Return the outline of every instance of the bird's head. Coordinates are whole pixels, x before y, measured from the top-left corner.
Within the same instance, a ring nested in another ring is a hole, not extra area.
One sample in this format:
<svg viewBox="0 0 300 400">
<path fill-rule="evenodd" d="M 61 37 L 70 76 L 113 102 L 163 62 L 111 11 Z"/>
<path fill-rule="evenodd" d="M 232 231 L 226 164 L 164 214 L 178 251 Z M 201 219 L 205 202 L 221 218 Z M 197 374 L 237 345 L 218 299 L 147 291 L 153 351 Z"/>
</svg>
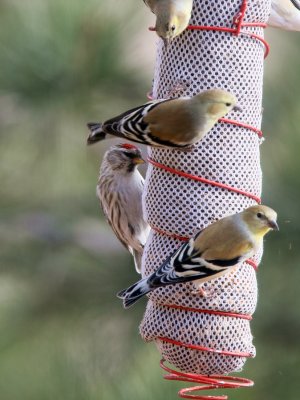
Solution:
<svg viewBox="0 0 300 400">
<path fill-rule="evenodd" d="M 193 98 L 196 103 L 203 107 L 212 120 L 217 120 L 223 117 L 232 110 L 237 111 L 241 111 L 241 107 L 237 106 L 237 101 L 236 97 L 232 94 L 224 90 L 218 89 L 211 89 L 200 93 Z"/>
<path fill-rule="evenodd" d="M 156 28 L 156 33 L 160 36 L 164 43 L 165 47 L 168 47 L 173 38 L 177 35 L 177 20 L 173 19 L 167 22 L 164 20 L 159 19 L 161 18 L 157 18 L 156 25 L 155 30 Z"/>
<path fill-rule="evenodd" d="M 166 48 L 174 38 L 184 31 L 188 24 L 189 20 L 185 14 L 177 14 L 170 13 L 166 14 L 162 14 L 157 17 L 156 24 L 155 28 L 156 32 L 161 38 L 164 42 Z"/>
<path fill-rule="evenodd" d="M 122 143 L 111 147 L 107 152 L 105 156 L 107 162 L 112 170 L 120 172 L 129 173 L 133 172 L 139 164 L 145 163 L 144 159 L 142 158 L 142 154 L 139 148 L 134 145 L 126 143 Z"/>
<path fill-rule="evenodd" d="M 262 205 L 253 206 L 248 208 L 241 213 L 243 219 L 246 223 L 249 229 L 254 235 L 264 236 L 270 229 L 279 231 L 279 227 L 277 223 L 277 214 L 274 210 L 269 207 Z"/>
</svg>

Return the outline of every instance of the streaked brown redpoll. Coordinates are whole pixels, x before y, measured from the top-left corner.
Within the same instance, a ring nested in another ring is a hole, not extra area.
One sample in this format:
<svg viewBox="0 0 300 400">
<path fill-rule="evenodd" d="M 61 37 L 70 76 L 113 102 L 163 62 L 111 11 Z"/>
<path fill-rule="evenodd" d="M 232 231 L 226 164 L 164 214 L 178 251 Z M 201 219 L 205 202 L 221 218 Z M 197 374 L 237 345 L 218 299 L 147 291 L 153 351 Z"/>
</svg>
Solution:
<svg viewBox="0 0 300 400">
<path fill-rule="evenodd" d="M 155 28 L 157 35 L 161 37 L 165 44 L 168 45 L 170 41 L 180 34 L 185 30 L 188 25 L 191 15 L 192 8 L 193 4 L 193 0 L 144 0 L 145 3 L 151 10 L 156 16 L 156 23 Z"/>
<path fill-rule="evenodd" d="M 271 229 L 278 230 L 277 219 L 277 213 L 267 206 L 259 205 L 250 207 L 239 213 L 218 220 L 199 232 L 170 256 L 165 261 L 154 273 L 149 276 L 142 279 L 128 288 L 118 293 L 118 297 L 122 299 L 125 309 L 133 304 L 142 296 L 157 288 L 178 283 L 193 281 L 198 286 L 204 282 L 221 276 L 231 271 L 256 253 L 259 248 L 262 244 L 264 235 Z"/>
<path fill-rule="evenodd" d="M 100 169 L 100 174 L 97 186 L 97 195 L 100 201 L 101 206 L 108 222 L 119 240 L 130 252 L 133 256 L 137 272 L 140 274 L 143 249 L 150 231 L 150 227 L 143 218 L 142 201 L 142 195 L 144 184 L 144 179 L 137 169 L 138 165 L 144 163 L 141 152 L 137 147 L 131 144 L 119 144 L 110 148 L 105 154 Z"/>
<path fill-rule="evenodd" d="M 232 110 L 238 110 L 236 97 L 230 93 L 220 89 L 213 89 L 202 92 L 195 96 L 164 100 L 155 100 L 127 111 L 103 123 L 89 123 L 88 126 L 91 131 L 87 141 L 88 145 L 105 139 L 111 135 L 142 143 L 148 145 L 162 147 L 184 148 L 189 147 L 201 139 L 217 122 L 222 117 Z"/>
</svg>

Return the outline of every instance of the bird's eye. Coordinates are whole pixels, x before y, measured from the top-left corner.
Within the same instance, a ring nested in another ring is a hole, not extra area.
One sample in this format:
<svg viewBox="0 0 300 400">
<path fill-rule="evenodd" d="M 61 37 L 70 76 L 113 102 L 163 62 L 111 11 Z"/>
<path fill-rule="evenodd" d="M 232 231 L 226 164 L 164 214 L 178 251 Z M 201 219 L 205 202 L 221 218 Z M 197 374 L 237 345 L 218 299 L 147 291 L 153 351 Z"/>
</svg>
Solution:
<svg viewBox="0 0 300 400">
<path fill-rule="evenodd" d="M 232 103 L 226 103 L 224 104 L 228 107 L 232 106 Z"/>
<path fill-rule="evenodd" d="M 132 159 L 136 157 L 136 154 L 131 153 L 127 152 L 124 152 L 124 156 L 125 154 L 127 158 L 128 157 L 130 159 Z"/>
<path fill-rule="evenodd" d="M 263 214 L 259 212 L 257 213 L 257 217 L 261 219 L 263 216 Z"/>
<path fill-rule="evenodd" d="M 172 25 L 171 28 L 172 31 L 174 32 L 176 28 L 176 26 L 174 25 Z"/>
</svg>

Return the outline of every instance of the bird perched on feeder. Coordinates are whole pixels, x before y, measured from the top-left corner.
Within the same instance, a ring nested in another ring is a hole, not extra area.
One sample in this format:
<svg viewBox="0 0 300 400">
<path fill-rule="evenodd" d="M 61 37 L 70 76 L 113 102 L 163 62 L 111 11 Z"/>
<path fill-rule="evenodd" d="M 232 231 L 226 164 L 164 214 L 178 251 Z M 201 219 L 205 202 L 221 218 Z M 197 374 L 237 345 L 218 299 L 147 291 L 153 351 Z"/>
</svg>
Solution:
<svg viewBox="0 0 300 400">
<path fill-rule="evenodd" d="M 171 40 L 173 39 L 184 31 L 188 25 L 191 17 L 192 8 L 193 4 L 193 0 L 144 0 L 144 2 L 151 10 L 156 16 L 156 21 L 155 30 L 157 34 L 164 42 L 167 47 Z"/>
<path fill-rule="evenodd" d="M 100 174 L 97 186 L 97 195 L 106 218 L 120 242 L 128 249 L 133 256 L 137 272 L 140 273 L 141 269 L 141 260 L 144 246 L 150 231 L 150 227 L 143 218 L 142 203 L 142 195 L 144 183 L 144 179 L 137 169 L 138 165 L 144 163 L 141 152 L 137 147 L 131 144 L 119 144 L 110 148 L 105 154 L 100 169 Z"/>
<path fill-rule="evenodd" d="M 204 282 L 221 276 L 231 271 L 250 257 L 254 255 L 262 244 L 264 235 L 271 229 L 278 230 L 277 219 L 277 213 L 267 206 L 259 205 L 250 207 L 239 213 L 220 219 L 199 232 L 170 256 L 165 261 L 154 273 L 149 276 L 142 279 L 128 288 L 118 293 L 118 297 L 122 299 L 125 308 L 129 307 L 137 301 L 142 296 L 157 288 L 169 285 L 191 281 L 195 281 L 195 285 L 198 286 Z"/>
<path fill-rule="evenodd" d="M 87 140 L 88 145 L 107 138 L 107 135 L 111 135 L 152 146 L 163 147 L 170 147 L 182 149 L 189 147 L 201 139 L 217 122 L 222 117 L 232 110 L 241 110 L 236 104 L 237 102 L 235 95 L 220 89 L 213 89 L 202 92 L 194 97 L 184 97 L 173 99 L 163 100 L 155 100 L 129 110 L 103 123 L 89 123 L 88 126 L 91 132 Z"/>
<path fill-rule="evenodd" d="M 268 25 L 279 28 L 283 29 L 288 30 L 300 31 L 300 0 L 272 0 L 271 5 L 271 13 L 268 21 Z"/>
</svg>

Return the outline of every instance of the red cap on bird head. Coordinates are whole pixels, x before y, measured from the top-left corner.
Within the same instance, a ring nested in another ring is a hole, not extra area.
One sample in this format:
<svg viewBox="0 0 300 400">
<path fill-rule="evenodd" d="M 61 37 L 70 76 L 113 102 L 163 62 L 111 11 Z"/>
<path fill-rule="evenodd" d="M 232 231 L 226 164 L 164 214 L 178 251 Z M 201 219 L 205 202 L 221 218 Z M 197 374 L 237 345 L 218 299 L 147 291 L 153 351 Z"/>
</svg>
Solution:
<svg viewBox="0 0 300 400">
<path fill-rule="evenodd" d="M 118 147 L 126 149 L 133 149 L 138 150 L 138 149 L 135 145 L 127 143 L 121 143 L 123 144 L 119 144 Z"/>
</svg>

